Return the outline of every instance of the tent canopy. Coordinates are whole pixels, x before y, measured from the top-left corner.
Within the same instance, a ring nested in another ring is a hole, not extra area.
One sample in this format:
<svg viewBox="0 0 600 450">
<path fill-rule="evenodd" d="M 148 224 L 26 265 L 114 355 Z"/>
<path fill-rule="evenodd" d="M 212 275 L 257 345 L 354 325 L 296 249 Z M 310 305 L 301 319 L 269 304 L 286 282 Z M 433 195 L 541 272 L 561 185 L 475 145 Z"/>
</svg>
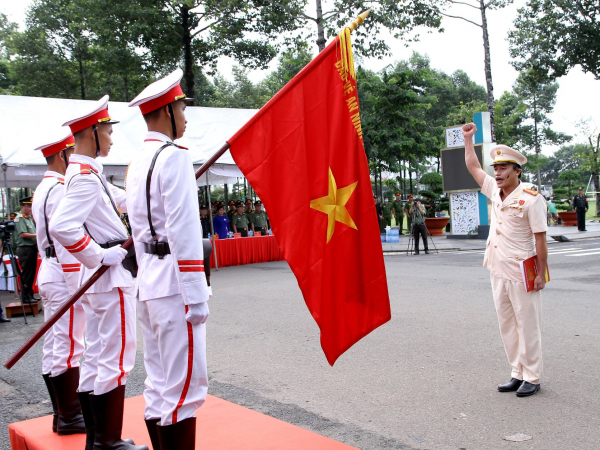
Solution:
<svg viewBox="0 0 600 450">
<path fill-rule="evenodd" d="M 0 95 L 0 136 L 0 153 L 1 163 L 5 164 L 8 187 L 35 187 L 41 180 L 45 171 L 46 162 L 41 153 L 33 149 L 48 142 L 48 136 L 54 136 L 63 123 L 76 115 L 93 101 Z M 188 107 L 186 111 L 187 125 L 185 136 L 176 142 L 188 148 L 195 166 L 198 167 L 207 160 L 255 114 L 257 110 L 192 107 Z M 113 145 L 108 156 L 98 160 L 104 165 L 104 172 L 109 180 L 122 187 L 128 163 L 142 150 L 142 143 L 147 130 L 145 122 L 138 107 L 130 108 L 126 102 L 109 102 L 109 111 L 112 118 L 121 122 L 113 126 Z M 226 152 L 209 171 L 209 184 L 235 183 L 237 177 L 244 177 L 235 164 L 229 152 Z M 207 185 L 206 176 L 197 181 L 199 185 Z M 0 186 L 4 187 L 4 180 L 0 177 Z"/>
</svg>

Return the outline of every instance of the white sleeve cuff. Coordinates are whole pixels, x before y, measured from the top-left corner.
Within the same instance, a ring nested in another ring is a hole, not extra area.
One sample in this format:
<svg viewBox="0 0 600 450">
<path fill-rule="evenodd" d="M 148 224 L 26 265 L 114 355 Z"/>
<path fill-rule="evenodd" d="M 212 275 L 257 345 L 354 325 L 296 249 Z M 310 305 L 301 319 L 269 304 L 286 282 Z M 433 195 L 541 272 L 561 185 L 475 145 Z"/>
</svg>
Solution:
<svg viewBox="0 0 600 450">
<path fill-rule="evenodd" d="M 184 305 L 199 304 L 208 301 L 212 294 L 212 290 L 207 284 L 205 279 L 204 279 L 193 282 L 185 283 L 180 284 L 181 294 L 184 300 Z"/>
</svg>

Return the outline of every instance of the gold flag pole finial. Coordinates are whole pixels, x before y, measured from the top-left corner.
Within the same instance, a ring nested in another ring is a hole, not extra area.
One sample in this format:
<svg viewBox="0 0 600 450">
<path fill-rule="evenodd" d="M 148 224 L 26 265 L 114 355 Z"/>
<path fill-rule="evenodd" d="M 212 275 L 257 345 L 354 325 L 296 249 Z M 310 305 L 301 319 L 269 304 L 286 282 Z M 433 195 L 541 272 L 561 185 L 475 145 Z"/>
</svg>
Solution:
<svg viewBox="0 0 600 450">
<path fill-rule="evenodd" d="M 366 19 L 369 14 L 371 10 L 370 8 L 362 13 L 357 17 L 356 21 L 352 22 L 350 26 L 349 27 L 352 31 L 356 30 L 361 23 Z"/>
</svg>

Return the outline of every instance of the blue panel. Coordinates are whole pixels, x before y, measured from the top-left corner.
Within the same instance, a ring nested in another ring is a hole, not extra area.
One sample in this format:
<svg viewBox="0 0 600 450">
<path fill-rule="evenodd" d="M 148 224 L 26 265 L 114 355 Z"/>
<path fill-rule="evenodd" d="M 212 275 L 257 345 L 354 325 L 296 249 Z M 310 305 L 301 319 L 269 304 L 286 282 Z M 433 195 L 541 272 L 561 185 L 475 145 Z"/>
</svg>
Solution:
<svg viewBox="0 0 600 450">
<path fill-rule="evenodd" d="M 479 209 L 479 213 L 480 225 L 489 225 L 488 216 L 488 212 L 487 197 L 480 192 L 478 192 Z"/>
<path fill-rule="evenodd" d="M 477 131 L 474 136 L 474 144 L 479 144 L 483 143 L 483 120 L 482 113 L 474 113 L 473 118 L 474 118 L 474 122 L 477 128 Z"/>
</svg>

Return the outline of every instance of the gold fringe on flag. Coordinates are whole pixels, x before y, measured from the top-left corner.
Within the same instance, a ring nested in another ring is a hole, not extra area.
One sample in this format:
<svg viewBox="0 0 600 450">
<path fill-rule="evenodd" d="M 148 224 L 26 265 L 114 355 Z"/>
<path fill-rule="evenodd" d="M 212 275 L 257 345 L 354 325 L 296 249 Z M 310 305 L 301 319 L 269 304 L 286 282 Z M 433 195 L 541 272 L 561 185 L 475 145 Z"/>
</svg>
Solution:
<svg viewBox="0 0 600 450">
<path fill-rule="evenodd" d="M 371 11 L 369 9 L 358 16 L 356 21 L 353 22 L 350 26 L 343 29 L 339 34 L 342 69 L 352 77 L 352 79 L 356 79 L 356 75 L 355 71 L 351 41 L 351 32 L 357 29 L 359 24 L 363 22 Z"/>
</svg>

